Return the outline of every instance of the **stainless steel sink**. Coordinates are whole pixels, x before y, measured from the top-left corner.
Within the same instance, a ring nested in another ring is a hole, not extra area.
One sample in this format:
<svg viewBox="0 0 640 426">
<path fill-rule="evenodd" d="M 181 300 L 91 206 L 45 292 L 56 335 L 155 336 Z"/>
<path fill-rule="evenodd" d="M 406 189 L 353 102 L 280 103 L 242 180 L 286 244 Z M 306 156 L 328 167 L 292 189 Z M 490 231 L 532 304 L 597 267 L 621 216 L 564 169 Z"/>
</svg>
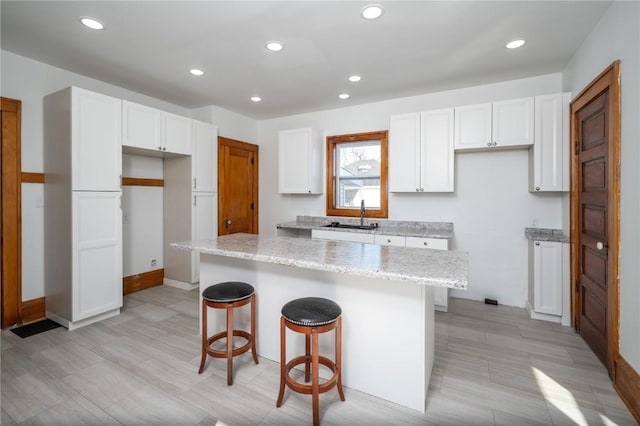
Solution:
<svg viewBox="0 0 640 426">
<path fill-rule="evenodd" d="M 338 222 L 331 222 L 330 224 L 324 226 L 324 227 L 333 228 L 352 229 L 371 230 L 376 229 L 380 226 L 379 225 L 378 223 L 372 223 L 368 225 L 342 224 Z"/>
</svg>

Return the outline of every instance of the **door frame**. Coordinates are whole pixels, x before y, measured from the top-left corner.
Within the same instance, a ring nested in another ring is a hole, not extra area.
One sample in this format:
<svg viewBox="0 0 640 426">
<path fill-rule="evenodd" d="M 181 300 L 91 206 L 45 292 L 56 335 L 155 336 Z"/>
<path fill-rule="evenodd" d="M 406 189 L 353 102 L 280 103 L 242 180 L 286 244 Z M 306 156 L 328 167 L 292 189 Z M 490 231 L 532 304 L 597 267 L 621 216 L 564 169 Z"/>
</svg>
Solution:
<svg viewBox="0 0 640 426">
<path fill-rule="evenodd" d="M 2 145 L 0 157 L 2 176 L 2 187 L 8 185 L 16 189 L 7 193 L 0 187 L 1 208 L 0 227 L 8 226 L 16 230 L 15 240 L 6 241 L 4 234 L 0 248 L 0 277 L 4 276 L 5 265 L 15 262 L 16 271 L 15 278 L 7 282 L 2 278 L 0 296 L 2 309 L 1 322 L 1 328 L 7 328 L 22 323 L 22 294 L 21 257 L 22 251 L 21 242 L 21 186 L 22 182 L 21 161 L 21 101 L 13 99 L 1 97 L 1 111 L 15 112 L 17 116 L 17 125 L 15 139 L 15 146 L 6 146 L 5 141 L 5 135 L 2 131 Z M 8 171 L 3 168 L 5 164 L 13 165 Z M 9 252 L 4 250 L 4 246 L 10 246 Z M 4 223 L 8 219 L 8 224 Z"/>
<path fill-rule="evenodd" d="M 607 367 L 610 377 L 614 378 L 615 362 L 619 355 L 619 303 L 619 279 L 618 274 L 619 252 L 619 220 L 620 184 L 619 180 L 620 162 L 620 60 L 610 65 L 578 94 L 570 104 L 570 125 L 571 171 L 570 216 L 571 256 L 571 274 L 572 326 L 576 331 L 580 331 L 580 306 L 577 282 L 580 276 L 580 230 L 578 230 L 580 197 L 579 188 L 579 170 L 578 139 L 578 121 L 577 112 L 603 92 L 609 89 L 609 115 L 608 119 L 609 133 L 608 147 L 609 167 L 606 175 L 608 191 L 608 207 L 607 224 L 608 234 L 607 280 L 608 284 L 607 321 L 609 328 L 607 332 Z"/>
<path fill-rule="evenodd" d="M 224 157 L 222 152 L 223 146 L 228 146 L 253 152 L 255 161 L 253 165 L 253 171 L 255 178 L 253 181 L 252 194 L 255 201 L 253 211 L 252 224 L 255 235 L 259 233 L 259 170 L 259 146 L 257 145 L 228 138 L 222 136 L 218 136 L 218 235 L 220 235 L 220 230 L 224 228 L 223 207 L 225 202 L 222 189 L 225 183 L 224 178 Z"/>
</svg>

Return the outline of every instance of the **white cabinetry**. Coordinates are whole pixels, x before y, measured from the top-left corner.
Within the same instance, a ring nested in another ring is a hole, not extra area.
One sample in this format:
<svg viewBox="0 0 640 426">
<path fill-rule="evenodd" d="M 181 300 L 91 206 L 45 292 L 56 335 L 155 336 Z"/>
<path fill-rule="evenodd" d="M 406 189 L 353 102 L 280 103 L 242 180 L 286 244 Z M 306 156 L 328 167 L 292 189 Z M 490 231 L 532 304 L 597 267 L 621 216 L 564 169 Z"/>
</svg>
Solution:
<svg viewBox="0 0 640 426">
<path fill-rule="evenodd" d="M 569 326 L 569 294 L 568 287 L 569 249 L 567 243 L 548 241 L 529 241 L 529 284 L 527 308 L 532 318 L 562 323 Z"/>
<path fill-rule="evenodd" d="M 340 241 L 345 241 L 365 243 L 374 243 L 374 234 L 353 232 L 346 232 L 325 230 L 321 230 L 313 229 L 311 234 L 312 238 L 319 239 L 324 239 Z"/>
<path fill-rule="evenodd" d="M 53 213 L 45 215 L 45 292 L 47 299 L 47 317 L 71 329 L 79 327 L 118 314 L 122 303 L 122 220 L 120 174 L 122 165 L 121 100 L 74 87 L 71 87 L 44 97 L 44 172 L 49 177 L 45 183 L 45 195 L 48 209 Z"/>
<path fill-rule="evenodd" d="M 556 191 L 569 191 L 569 105 L 571 98 L 571 93 L 559 93 L 535 97 L 535 139 L 534 144 L 529 153 L 530 167 L 529 191 L 533 192 Z"/>
<path fill-rule="evenodd" d="M 184 155 L 191 155 L 191 132 L 192 122 L 190 118 L 180 116 L 142 105 L 127 101 L 123 101 L 123 118 L 122 143 L 124 147 L 133 148 L 132 153 L 142 153 L 134 150 L 153 151 L 161 153 Z"/>
<path fill-rule="evenodd" d="M 165 283 L 189 289 L 199 282 L 199 253 L 192 251 L 181 251 L 169 247 L 169 243 L 179 241 L 216 238 L 218 234 L 217 229 L 217 148 L 218 130 L 216 126 L 193 121 L 193 156 L 183 156 L 164 159 L 164 235 Z"/>
<path fill-rule="evenodd" d="M 534 142 L 534 97 L 457 107 L 455 109 L 455 150 L 469 150 L 515 148 L 531 146 Z"/>
<path fill-rule="evenodd" d="M 322 148 L 322 141 L 311 128 L 303 128 L 294 130 L 280 131 L 279 136 L 279 192 L 295 194 L 319 194 L 323 193 Z"/>
<path fill-rule="evenodd" d="M 453 192 L 454 188 L 454 112 L 453 108 L 392 116 L 390 120 L 389 165 L 389 192 Z"/>
</svg>

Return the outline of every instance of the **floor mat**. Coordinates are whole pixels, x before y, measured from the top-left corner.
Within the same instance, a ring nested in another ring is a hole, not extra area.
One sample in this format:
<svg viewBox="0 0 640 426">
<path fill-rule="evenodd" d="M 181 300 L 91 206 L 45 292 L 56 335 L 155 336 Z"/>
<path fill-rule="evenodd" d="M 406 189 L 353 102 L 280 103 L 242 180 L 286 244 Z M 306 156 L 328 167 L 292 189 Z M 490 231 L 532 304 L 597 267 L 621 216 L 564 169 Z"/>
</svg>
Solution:
<svg viewBox="0 0 640 426">
<path fill-rule="evenodd" d="M 11 329 L 10 331 L 22 338 L 26 338 L 61 326 L 57 323 L 48 319 L 44 320 Z"/>
</svg>

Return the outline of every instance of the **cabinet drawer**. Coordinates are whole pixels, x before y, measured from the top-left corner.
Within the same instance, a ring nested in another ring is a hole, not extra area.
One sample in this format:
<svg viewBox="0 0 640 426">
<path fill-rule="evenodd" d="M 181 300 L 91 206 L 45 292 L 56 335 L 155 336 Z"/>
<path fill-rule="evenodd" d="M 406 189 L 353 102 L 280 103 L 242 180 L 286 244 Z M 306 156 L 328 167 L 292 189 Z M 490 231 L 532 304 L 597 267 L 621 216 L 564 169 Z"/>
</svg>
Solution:
<svg viewBox="0 0 640 426">
<path fill-rule="evenodd" d="M 374 243 L 378 245 L 391 246 L 396 246 L 405 247 L 405 236 L 385 235 L 375 235 Z"/>
<path fill-rule="evenodd" d="M 318 230 L 314 229 L 312 232 L 312 238 L 319 239 L 324 239 L 340 241 L 345 241 L 367 243 L 374 243 L 374 235 L 370 234 L 353 232 L 345 232 L 322 230 Z"/>
<path fill-rule="evenodd" d="M 414 237 L 406 237 L 406 247 L 421 248 L 427 248 L 441 250 L 449 250 L 449 240 L 445 238 L 436 238 Z"/>
</svg>

